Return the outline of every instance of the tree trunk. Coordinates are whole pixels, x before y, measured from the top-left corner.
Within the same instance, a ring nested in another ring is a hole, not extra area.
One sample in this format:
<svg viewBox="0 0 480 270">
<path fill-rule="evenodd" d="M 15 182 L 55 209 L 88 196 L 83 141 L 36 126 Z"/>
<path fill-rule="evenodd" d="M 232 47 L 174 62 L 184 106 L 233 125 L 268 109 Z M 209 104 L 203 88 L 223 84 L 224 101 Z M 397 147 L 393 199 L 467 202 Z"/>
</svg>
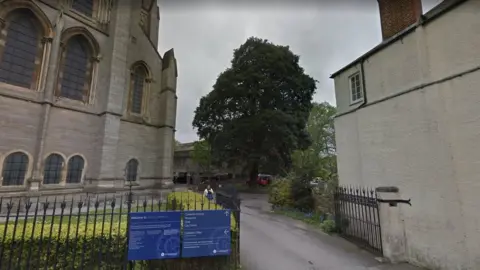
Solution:
<svg viewBox="0 0 480 270">
<path fill-rule="evenodd" d="M 251 187 L 255 185 L 256 184 L 256 180 L 258 176 L 259 168 L 258 163 L 256 162 L 254 162 L 250 170 L 248 185 Z"/>
</svg>

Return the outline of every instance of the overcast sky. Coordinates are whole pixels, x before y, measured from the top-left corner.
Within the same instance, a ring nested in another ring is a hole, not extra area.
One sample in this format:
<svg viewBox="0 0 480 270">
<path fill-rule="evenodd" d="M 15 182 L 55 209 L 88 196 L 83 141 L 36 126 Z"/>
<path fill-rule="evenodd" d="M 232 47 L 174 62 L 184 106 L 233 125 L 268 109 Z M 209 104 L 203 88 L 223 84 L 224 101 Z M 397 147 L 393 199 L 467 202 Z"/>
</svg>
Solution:
<svg viewBox="0 0 480 270">
<path fill-rule="evenodd" d="M 181 142 L 190 142 L 198 139 L 195 131 L 192 127 L 193 113 L 198 104 L 200 98 L 210 92 L 218 74 L 227 68 L 233 55 L 233 50 L 245 42 L 248 37 L 254 36 L 268 40 L 276 44 L 289 45 L 291 50 L 300 56 L 300 63 L 307 73 L 319 81 L 314 100 L 320 102 L 326 101 L 335 105 L 333 81 L 328 76 L 347 64 L 380 42 L 381 36 L 377 0 L 341 1 L 341 5 L 319 0 L 315 3 L 298 0 L 291 0 L 291 4 L 272 0 L 270 5 L 266 4 L 269 0 L 247 1 L 236 0 L 246 4 L 239 5 L 221 4 L 233 0 L 199 0 L 195 2 L 182 0 L 164 1 L 160 0 L 160 42 L 159 49 L 162 54 L 170 48 L 174 48 L 179 72 L 177 91 L 178 98 L 176 139 Z M 423 8 L 425 13 L 442 0 L 423 0 Z"/>
</svg>

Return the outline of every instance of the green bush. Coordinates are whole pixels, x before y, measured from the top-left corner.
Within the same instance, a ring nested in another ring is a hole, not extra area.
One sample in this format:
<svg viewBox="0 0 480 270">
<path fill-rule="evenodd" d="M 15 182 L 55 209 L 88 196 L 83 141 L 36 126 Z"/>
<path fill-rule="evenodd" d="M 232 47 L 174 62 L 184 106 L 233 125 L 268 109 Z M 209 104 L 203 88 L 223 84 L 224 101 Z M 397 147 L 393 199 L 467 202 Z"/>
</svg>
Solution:
<svg viewBox="0 0 480 270">
<path fill-rule="evenodd" d="M 327 219 L 321 223 L 320 227 L 324 232 L 328 233 L 332 233 L 336 232 L 336 225 L 334 221 L 329 219 Z"/>
<path fill-rule="evenodd" d="M 52 269 L 56 267 L 61 269 L 70 265 L 78 266 L 83 265 L 89 268 L 104 269 L 108 266 L 116 266 L 120 267 L 125 258 L 126 242 L 126 222 L 111 223 L 105 222 L 103 225 L 104 230 L 102 234 L 101 222 L 95 223 L 83 220 L 76 222 L 71 222 L 68 227 L 68 219 L 63 223 L 43 224 L 39 222 L 35 223 L 31 221 L 19 223 L 15 228 L 14 224 L 0 224 L 0 232 L 6 232 L 6 236 L 2 240 L 4 243 L 3 257 L 0 268 L 11 269 L 27 269 L 30 267 Z"/>
<path fill-rule="evenodd" d="M 309 182 L 306 180 L 293 174 L 291 174 L 286 177 L 279 179 L 273 183 L 270 189 L 269 196 L 269 202 L 275 207 L 283 207 L 292 208 L 306 213 L 310 213 L 314 210 L 315 206 L 315 202 Z"/>
<path fill-rule="evenodd" d="M 305 178 L 296 177 L 292 180 L 291 187 L 291 197 L 293 201 L 292 207 L 303 212 L 307 212 L 309 213 L 313 211 L 315 207 L 315 200 L 312 193 L 312 190 L 310 186 L 309 180 Z"/>
<path fill-rule="evenodd" d="M 288 207 L 292 206 L 291 191 L 291 180 L 288 178 L 280 178 L 273 182 L 271 186 L 270 185 L 269 196 L 269 203 L 270 203 L 275 207 Z"/>
</svg>

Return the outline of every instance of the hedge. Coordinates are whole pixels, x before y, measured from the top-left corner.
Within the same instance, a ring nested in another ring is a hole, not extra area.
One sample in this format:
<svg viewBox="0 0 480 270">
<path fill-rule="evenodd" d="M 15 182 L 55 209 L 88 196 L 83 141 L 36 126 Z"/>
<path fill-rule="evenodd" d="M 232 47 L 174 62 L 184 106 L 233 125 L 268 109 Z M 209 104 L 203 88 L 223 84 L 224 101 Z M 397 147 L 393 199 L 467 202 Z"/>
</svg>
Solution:
<svg viewBox="0 0 480 270">
<path fill-rule="evenodd" d="M 69 268 L 73 265 L 75 269 L 81 268 L 88 269 L 122 269 L 126 262 L 127 232 L 127 215 L 122 213 L 121 219 L 114 209 L 115 216 L 111 219 L 111 211 L 105 215 L 98 210 L 96 221 L 93 213 L 89 212 L 89 219 L 87 223 L 85 216 L 78 218 L 74 215 L 70 218 L 64 216 L 60 223 L 60 218 L 46 218 L 44 223 L 40 216 L 35 223 L 30 219 L 26 221 L 18 221 L 16 226 L 12 222 L 0 224 L 0 252 L 1 256 L 0 269 L 26 269 L 30 268 L 43 269 L 58 269 Z M 176 259 L 142 262 L 134 262 L 135 266 L 145 267 L 149 269 L 167 269 L 171 270 L 196 269 L 200 270 L 221 269 L 234 269 L 233 265 L 238 265 L 238 234 L 235 221 L 232 215 L 232 256 L 208 258 Z M 191 192 L 174 192 L 169 195 L 168 202 L 175 204 L 176 210 L 201 210 L 202 195 Z M 222 209 L 221 207 L 212 203 L 205 203 L 202 209 Z M 199 205 L 194 208 L 196 201 Z"/>
<path fill-rule="evenodd" d="M 40 233 L 35 233 L 33 239 L 28 238 L 23 242 L 19 237 L 13 238 L 11 229 L 7 235 L 11 237 L 5 239 L 5 251 L 0 268 L 5 269 L 27 269 L 33 266 L 37 269 L 63 269 L 74 265 L 76 269 L 83 267 L 86 269 L 119 269 L 125 264 L 126 236 L 126 228 L 124 222 L 119 230 L 113 228 L 118 224 L 106 224 L 107 228 L 112 228 L 112 234 L 103 235 L 96 230 L 93 230 L 93 224 L 88 224 L 86 229 L 79 228 L 79 234 L 75 238 L 75 234 L 67 239 L 67 233 L 62 230 L 59 237 L 52 235 L 52 237 L 40 237 Z M 166 269 L 170 270 L 183 269 L 209 270 L 212 269 L 232 269 L 238 262 L 238 240 L 237 232 L 232 232 L 232 253 L 231 257 L 226 256 L 211 258 L 196 258 L 163 260 L 142 262 L 135 262 L 136 266 L 154 267 L 154 269 Z M 27 224 L 27 232 L 31 230 L 32 224 Z M 49 230 L 50 226 L 45 226 L 44 230 Z"/>
<path fill-rule="evenodd" d="M 30 222 L 20 224 L 14 234 L 14 226 L 10 223 L 7 227 L 6 237 L 2 240 L 2 247 L 6 247 L 5 248 L 1 262 L 2 269 L 28 269 L 29 267 L 53 269 L 55 266 L 60 269 L 72 264 L 78 267 L 82 265 L 88 269 L 104 269 L 104 267 L 116 266 L 120 267 L 125 259 L 124 251 L 126 246 L 126 237 L 127 233 L 126 228 L 127 222 L 121 222 L 113 223 L 105 222 L 103 235 L 101 228 L 101 223 L 87 223 L 84 221 L 79 223 L 71 222 L 69 231 L 67 222 L 58 224 L 44 224 L 42 229 L 42 224 Z M 0 227 L 0 233 L 3 233 L 5 226 L 3 223 Z"/>
</svg>

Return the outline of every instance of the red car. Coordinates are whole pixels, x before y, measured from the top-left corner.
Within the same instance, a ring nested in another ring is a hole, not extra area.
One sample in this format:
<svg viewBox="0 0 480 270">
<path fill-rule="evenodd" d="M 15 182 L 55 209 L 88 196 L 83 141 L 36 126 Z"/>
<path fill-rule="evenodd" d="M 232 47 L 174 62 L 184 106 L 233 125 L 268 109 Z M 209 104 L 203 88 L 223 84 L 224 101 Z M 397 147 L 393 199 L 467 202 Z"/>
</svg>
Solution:
<svg viewBox="0 0 480 270">
<path fill-rule="evenodd" d="M 270 184 L 271 184 L 273 177 L 271 175 L 263 174 L 258 174 L 257 179 L 257 184 L 261 186 L 266 186 Z"/>
</svg>

